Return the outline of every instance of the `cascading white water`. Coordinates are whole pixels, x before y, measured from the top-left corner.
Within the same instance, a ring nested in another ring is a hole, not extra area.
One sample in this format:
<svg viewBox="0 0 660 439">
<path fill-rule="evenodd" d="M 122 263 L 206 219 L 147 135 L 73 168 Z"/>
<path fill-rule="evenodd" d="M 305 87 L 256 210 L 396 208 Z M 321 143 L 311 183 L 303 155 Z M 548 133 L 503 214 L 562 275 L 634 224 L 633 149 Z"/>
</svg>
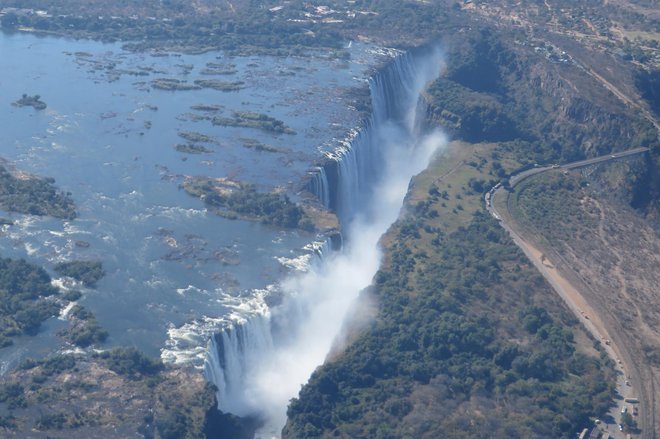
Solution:
<svg viewBox="0 0 660 439">
<path fill-rule="evenodd" d="M 407 129 L 410 134 L 415 134 L 417 113 L 423 115 L 423 112 L 413 111 L 419 102 L 418 98 L 421 87 L 420 80 L 425 77 L 426 59 L 435 56 L 420 52 L 411 52 L 398 56 L 384 69 L 373 77 L 369 83 L 372 101 L 372 112 L 363 129 L 356 134 L 353 139 L 331 155 L 330 160 L 312 175 L 309 186 L 310 192 L 314 193 L 325 207 L 334 210 L 344 226 L 350 223 L 351 218 L 370 200 L 374 185 L 382 176 L 385 156 L 381 144 L 389 139 L 379 139 L 378 134 L 384 125 L 394 123 Z"/>
<path fill-rule="evenodd" d="M 336 211 L 348 239 L 341 251 L 324 257 L 323 263 L 314 265 L 307 273 L 291 277 L 281 284 L 284 300 L 267 313 L 252 315 L 242 324 L 215 336 L 210 343 L 206 369 L 206 377 L 218 387 L 219 409 L 241 416 L 260 416 L 266 422 L 261 435 L 277 437 L 285 422 L 287 402 L 295 396 L 317 366 L 323 362 L 341 330 L 343 319 L 361 290 L 369 285 L 379 266 L 381 255 L 378 243 L 381 236 L 396 219 L 411 178 L 426 167 L 432 155 L 444 142 L 444 137 L 437 133 L 421 135 L 416 115 L 425 116 L 418 108 L 419 96 L 425 84 L 439 75 L 441 58 L 437 50 L 422 50 L 399 56 L 370 81 L 373 113 L 365 127 L 322 168 L 310 183 L 310 187 L 324 204 Z"/>
<path fill-rule="evenodd" d="M 218 395 L 222 395 L 220 401 L 232 401 L 231 408 L 232 412 L 238 414 L 248 413 L 255 408 L 248 405 L 242 406 L 244 399 L 242 395 L 243 389 L 244 371 L 249 370 L 250 364 L 260 360 L 260 353 L 269 351 L 273 349 L 273 342 L 270 327 L 269 314 L 255 314 L 239 324 L 211 337 L 209 344 L 209 353 L 205 366 L 205 374 L 208 380 L 214 383 L 218 388 Z"/>
</svg>

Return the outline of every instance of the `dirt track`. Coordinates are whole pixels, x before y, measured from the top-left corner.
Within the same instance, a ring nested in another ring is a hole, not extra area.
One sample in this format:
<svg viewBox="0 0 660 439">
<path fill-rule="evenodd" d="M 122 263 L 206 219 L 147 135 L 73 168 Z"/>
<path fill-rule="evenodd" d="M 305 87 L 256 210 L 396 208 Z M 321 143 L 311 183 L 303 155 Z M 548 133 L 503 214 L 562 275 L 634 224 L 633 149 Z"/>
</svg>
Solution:
<svg viewBox="0 0 660 439">
<path fill-rule="evenodd" d="M 618 401 L 610 412 L 610 426 L 604 423 L 600 427 L 609 432 L 612 437 L 625 437 L 616 426 L 611 423 L 620 419 L 620 411 L 624 398 L 636 398 L 640 399 L 638 423 L 642 430 L 642 438 L 655 438 L 655 404 L 659 384 L 650 366 L 644 363 L 644 356 L 635 337 L 639 332 L 622 327 L 621 318 L 606 305 L 610 298 L 605 293 L 601 285 L 594 285 L 575 271 L 575 260 L 568 261 L 552 248 L 543 247 L 542 252 L 538 235 L 529 231 L 512 217 L 509 207 L 507 190 L 500 188 L 493 193 L 492 198 L 487 204 L 491 213 L 510 234 L 515 242 L 566 303 L 569 308 L 597 340 L 601 340 L 608 354 L 616 363 L 618 376 L 616 389 Z M 627 303 L 635 307 L 635 300 L 627 295 L 625 280 L 616 284 Z M 614 276 L 622 277 L 621 268 L 617 266 Z M 646 328 L 637 324 L 634 328 Z M 594 292 L 596 286 L 599 294 Z"/>
</svg>

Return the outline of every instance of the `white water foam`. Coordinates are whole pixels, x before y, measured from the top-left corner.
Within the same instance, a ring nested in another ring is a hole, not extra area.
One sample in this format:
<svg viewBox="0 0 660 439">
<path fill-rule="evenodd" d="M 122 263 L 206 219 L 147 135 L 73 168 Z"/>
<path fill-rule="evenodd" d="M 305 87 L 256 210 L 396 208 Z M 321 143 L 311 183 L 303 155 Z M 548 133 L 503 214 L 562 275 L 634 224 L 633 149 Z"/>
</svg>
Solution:
<svg viewBox="0 0 660 439">
<path fill-rule="evenodd" d="M 290 277 L 282 286 L 284 300 L 280 305 L 234 319 L 230 328 L 212 337 L 205 369 L 207 378 L 217 386 L 220 410 L 242 416 L 258 416 L 266 422 L 259 436 L 277 437 L 285 422 L 287 402 L 295 396 L 315 368 L 323 362 L 340 332 L 344 318 L 361 290 L 369 285 L 380 264 L 381 254 L 377 241 L 397 217 L 411 178 L 425 168 L 434 152 L 446 142 L 444 136 L 438 132 L 423 136 L 417 131 L 418 99 L 424 84 L 439 74 L 441 57 L 436 51 L 422 55 L 401 55 L 382 73 L 371 81 L 373 115 L 365 128 L 330 157 L 336 162 L 326 169 L 333 173 L 332 177 L 320 171 L 316 192 L 322 202 L 336 211 L 350 239 L 341 253 L 331 256 L 305 274 Z"/>
</svg>

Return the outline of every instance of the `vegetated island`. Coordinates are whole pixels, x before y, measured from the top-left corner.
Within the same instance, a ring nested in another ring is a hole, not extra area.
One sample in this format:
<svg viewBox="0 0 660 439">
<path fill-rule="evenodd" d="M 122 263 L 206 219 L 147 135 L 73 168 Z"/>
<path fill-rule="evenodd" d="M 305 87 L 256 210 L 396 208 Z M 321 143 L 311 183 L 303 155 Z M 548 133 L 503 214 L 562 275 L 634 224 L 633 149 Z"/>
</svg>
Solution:
<svg viewBox="0 0 660 439">
<path fill-rule="evenodd" d="M 69 327 L 58 332 L 59 336 L 63 337 L 75 345 L 82 348 L 99 345 L 107 340 L 109 333 L 101 327 L 92 312 L 80 305 L 75 305 L 67 312 L 67 318 L 69 321 Z"/>
<path fill-rule="evenodd" d="M 198 104 L 191 106 L 191 109 L 198 111 L 209 112 L 216 112 L 220 111 L 225 108 L 224 107 L 223 105 L 211 104 Z"/>
<path fill-rule="evenodd" d="M 237 91 L 244 88 L 244 82 L 240 81 L 226 81 L 211 79 L 205 80 L 199 79 L 194 81 L 194 84 L 202 88 L 209 88 L 225 92 Z"/>
<path fill-rule="evenodd" d="M 59 192 L 54 185 L 55 180 L 51 178 L 41 178 L 23 173 L 13 173 L 0 164 L 0 207 L 8 211 L 41 216 L 51 216 L 57 218 L 70 220 L 76 218 L 76 209 L 70 193 Z"/>
<path fill-rule="evenodd" d="M 172 91 L 177 91 L 198 90 L 208 88 L 225 92 L 237 91 L 244 88 L 244 82 L 240 81 L 226 81 L 211 79 L 201 79 L 195 80 L 192 84 L 186 81 L 173 78 L 159 78 L 151 81 L 151 87 L 158 89 Z"/>
<path fill-rule="evenodd" d="M 180 152 L 190 154 L 197 154 L 212 153 L 213 150 L 201 145 L 190 143 L 183 144 L 176 144 L 175 149 Z"/>
<path fill-rule="evenodd" d="M 39 360 L 27 359 L 17 367 L 4 374 L 0 383 L 0 427 L 3 437 L 17 435 L 30 430 L 30 436 L 82 439 L 90 437 L 119 438 L 133 437 L 136 432 L 151 432 L 152 436 L 164 438 L 201 437 L 217 437 L 222 433 L 255 428 L 229 415 L 221 415 L 216 409 L 215 391 L 196 370 L 189 368 L 167 368 L 159 358 L 152 359 L 133 347 L 104 350 L 97 349 L 109 336 L 91 312 L 75 303 L 83 295 L 78 291 L 63 291 L 53 286 L 49 275 L 43 268 L 22 260 L 0 258 L 0 337 L 0 348 L 12 345 L 12 337 L 37 334 L 43 321 L 59 313 L 67 318 L 69 326 L 56 334 L 79 348 L 96 348 L 54 355 Z M 87 282 L 95 282 L 103 274 L 100 262 L 76 262 L 58 265 L 57 270 Z"/>
<path fill-rule="evenodd" d="M 11 104 L 18 107 L 32 106 L 36 110 L 43 110 L 47 108 L 47 104 L 41 100 L 40 95 L 30 96 L 24 93 L 21 98 Z"/>
<path fill-rule="evenodd" d="M 201 133 L 189 131 L 179 131 L 178 136 L 190 142 L 214 143 L 217 141 L 212 137 Z"/>
<path fill-rule="evenodd" d="M 45 270 L 22 259 L 17 260 L 13 259 L 4 258 L 0 260 L 0 300 L 3 305 L 0 308 L 0 347 L 6 347 L 13 343 L 11 338 L 21 335 L 36 335 L 43 321 L 56 314 L 61 306 L 56 297 L 59 292 L 57 288 L 51 285 L 51 278 Z"/>
<path fill-rule="evenodd" d="M 307 230 L 314 230 L 314 225 L 312 221 L 305 213 L 303 209 L 295 204 L 285 195 L 278 193 L 268 193 L 258 192 L 253 184 L 241 183 L 225 178 L 197 177 L 187 177 L 181 186 L 189 194 L 199 198 L 209 207 L 215 209 L 217 213 L 225 217 L 235 219 L 246 219 L 288 228 L 299 228 Z"/>
<path fill-rule="evenodd" d="M 13 337 L 24 335 L 33 336 L 37 334 L 43 322 L 57 314 L 71 303 L 76 301 L 81 297 L 81 293 L 77 291 L 64 292 L 52 285 L 51 278 L 43 268 L 21 259 L 2 258 L 0 262 L 0 301 L 6 305 L 0 306 L 0 348 L 11 345 Z M 86 310 L 82 306 L 76 305 L 69 311 L 67 316 L 71 323 L 71 327 L 61 331 L 60 336 L 78 346 L 85 347 L 103 342 L 107 336 L 107 332 L 100 327 L 92 313 Z"/>
<path fill-rule="evenodd" d="M 54 271 L 63 276 L 67 276 L 82 282 L 86 287 L 94 287 L 96 284 L 105 274 L 101 261 L 73 261 L 59 263 L 54 266 Z"/>
<path fill-rule="evenodd" d="M 225 117 L 217 116 L 212 119 L 213 125 L 224 126 L 253 128 L 260 129 L 264 131 L 276 134 L 287 134 L 294 135 L 297 133 L 292 129 L 285 125 L 283 121 L 279 120 L 268 115 L 254 112 L 242 111 L 233 111 L 233 117 Z"/>
<path fill-rule="evenodd" d="M 232 75 L 238 72 L 235 64 L 223 64 L 210 62 L 207 63 L 205 68 L 200 71 L 200 74 L 205 75 Z"/>
<path fill-rule="evenodd" d="M 279 148 L 275 146 L 263 143 L 255 139 L 247 138 L 239 138 L 245 148 L 252 149 L 259 151 L 275 153 L 282 153 L 287 151 L 282 148 Z"/>
<path fill-rule="evenodd" d="M 180 90 L 178 91 L 194 90 L 198 90 L 202 88 L 197 85 L 191 84 L 186 81 L 172 78 L 159 78 L 151 81 L 151 86 L 156 89 L 171 91 Z"/>
</svg>

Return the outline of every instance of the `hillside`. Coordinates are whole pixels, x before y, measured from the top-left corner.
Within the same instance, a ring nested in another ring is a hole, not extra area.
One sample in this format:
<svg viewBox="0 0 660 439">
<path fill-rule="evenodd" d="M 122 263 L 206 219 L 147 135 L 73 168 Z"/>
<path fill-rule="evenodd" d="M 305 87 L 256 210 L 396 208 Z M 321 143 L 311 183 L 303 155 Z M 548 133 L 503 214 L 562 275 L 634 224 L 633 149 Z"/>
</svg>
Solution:
<svg viewBox="0 0 660 439">
<path fill-rule="evenodd" d="M 657 188 L 649 183 L 657 172 L 658 141 L 652 120 L 621 105 L 619 98 L 573 62 L 554 62 L 538 52 L 533 44 L 521 44 L 507 33 L 472 29 L 471 34 L 445 38 L 448 71 L 427 89 L 428 127 L 441 126 L 463 142 L 457 142 L 412 184 L 406 212 L 383 240 L 387 256 L 368 294 L 377 305 L 373 322 L 353 336 L 356 340 L 319 369 L 291 405 L 284 437 L 570 437 L 610 410 L 614 379 L 607 355 L 593 351 L 600 343 L 588 340 L 580 325 L 493 219 L 485 214 L 482 193 L 515 170 L 538 163 L 561 163 L 639 146 L 651 147 L 650 158 L 633 168 L 614 169 L 611 179 L 626 180 L 628 210 L 635 193 L 646 201 L 635 205 L 638 222 L 652 221 L 657 211 Z M 545 329 L 539 335 L 535 310 L 542 310 Z M 603 262 L 593 257 L 587 265 L 598 271 Z M 654 306 L 641 296 L 632 300 Z M 655 320 L 640 316 L 649 326 Z M 642 433 L 652 437 L 652 426 Z"/>
<path fill-rule="evenodd" d="M 611 372 L 573 318 L 559 304 L 553 293 L 494 221 L 483 213 L 477 213 L 469 225 L 448 233 L 418 231 L 414 220 L 402 221 L 392 230 L 391 259 L 379 272 L 371 294 L 380 308 L 376 319 L 341 355 L 318 370 L 289 409 L 289 422 L 282 437 L 358 437 L 389 438 L 418 437 L 570 437 L 593 417 L 607 409 L 611 396 Z M 428 207 L 446 215 L 438 199 Z"/>
</svg>

